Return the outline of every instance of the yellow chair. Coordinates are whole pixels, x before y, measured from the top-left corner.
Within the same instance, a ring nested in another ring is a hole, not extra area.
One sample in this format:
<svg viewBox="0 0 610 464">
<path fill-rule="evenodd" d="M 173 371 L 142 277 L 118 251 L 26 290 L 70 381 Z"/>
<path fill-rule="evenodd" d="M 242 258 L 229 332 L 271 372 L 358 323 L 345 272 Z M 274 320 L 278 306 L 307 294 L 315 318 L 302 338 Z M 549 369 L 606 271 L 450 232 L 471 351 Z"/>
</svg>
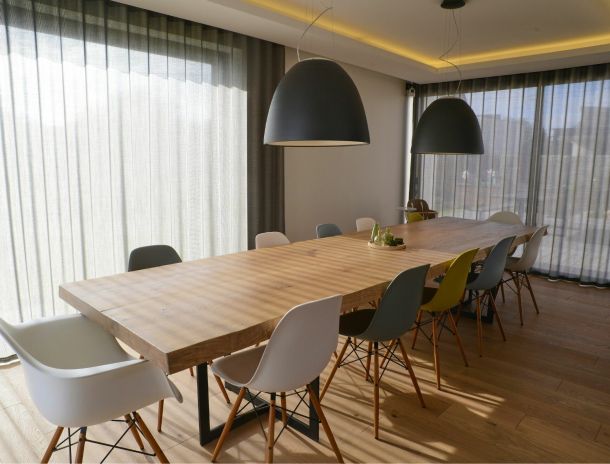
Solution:
<svg viewBox="0 0 610 464">
<path fill-rule="evenodd" d="M 407 213 L 407 223 L 417 222 L 422 221 L 424 220 L 424 216 L 421 214 L 417 212 Z"/>
<path fill-rule="evenodd" d="M 421 320 L 424 312 L 429 314 L 432 320 L 432 329 L 431 340 L 434 352 L 434 362 L 437 384 L 437 388 L 441 390 L 440 377 L 440 363 L 438 350 L 439 332 L 439 325 L 443 322 L 443 318 L 449 319 L 452 330 L 466 366 L 469 365 L 458 333 L 456 324 L 450 309 L 461 303 L 473 259 L 477 253 L 479 249 L 472 249 L 463 253 L 453 260 L 438 288 L 425 287 L 421 306 L 416 321 L 416 327 L 412 345 L 414 349 L 418 334 L 422 325 Z"/>
</svg>

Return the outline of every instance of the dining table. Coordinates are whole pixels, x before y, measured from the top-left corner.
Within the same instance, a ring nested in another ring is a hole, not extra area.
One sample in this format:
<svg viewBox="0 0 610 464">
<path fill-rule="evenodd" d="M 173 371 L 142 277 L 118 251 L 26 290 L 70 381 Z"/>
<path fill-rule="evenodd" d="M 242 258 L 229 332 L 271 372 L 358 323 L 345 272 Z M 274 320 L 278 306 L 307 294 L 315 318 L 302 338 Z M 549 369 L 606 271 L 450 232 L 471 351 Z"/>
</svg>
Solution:
<svg viewBox="0 0 610 464">
<path fill-rule="evenodd" d="M 482 259 L 499 240 L 507 236 L 516 236 L 515 245 L 525 243 L 536 227 L 449 217 L 443 217 L 390 227 L 394 236 L 403 238 L 406 248 L 402 250 L 376 249 L 369 247 L 370 231 L 302 241 L 282 246 L 246 251 L 63 284 L 59 288 L 59 297 L 168 374 L 196 366 L 199 432 L 201 446 L 220 436 L 223 424 L 211 425 L 208 386 L 208 366 L 213 360 L 266 341 L 283 315 L 297 305 L 333 295 L 342 295 L 342 310 L 347 311 L 379 299 L 390 282 L 399 272 L 429 263 L 429 279 L 442 275 L 450 263 L 461 252 L 474 248 L 479 249 L 476 259 Z M 305 421 L 295 416 L 290 418 L 289 425 L 314 440 L 318 439 L 318 418 L 310 405 L 309 414 Z M 239 414 L 234 423 L 235 427 L 254 419 L 267 404 L 257 397 L 257 409 Z M 316 381 L 312 384 L 317 393 L 320 384 Z"/>
</svg>

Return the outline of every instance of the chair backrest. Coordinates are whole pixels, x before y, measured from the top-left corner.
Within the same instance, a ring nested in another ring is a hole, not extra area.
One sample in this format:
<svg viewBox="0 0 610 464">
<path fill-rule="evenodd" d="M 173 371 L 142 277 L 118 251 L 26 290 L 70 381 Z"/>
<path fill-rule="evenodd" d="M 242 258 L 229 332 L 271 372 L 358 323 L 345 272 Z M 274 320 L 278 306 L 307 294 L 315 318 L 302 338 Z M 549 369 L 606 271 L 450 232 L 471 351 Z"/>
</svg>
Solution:
<svg viewBox="0 0 610 464">
<path fill-rule="evenodd" d="M 252 379 L 246 385 L 258 391 L 273 392 L 281 392 L 294 390 L 302 387 L 314 380 L 327 365 L 333 352 L 336 348 L 338 340 L 339 319 L 341 306 L 342 296 L 334 296 L 306 303 L 295 307 L 285 314 L 276 327 L 267 345 Z"/>
<path fill-rule="evenodd" d="M 411 213 L 407 213 L 407 222 L 410 223 L 422 221 L 424 220 L 424 216 L 418 212 L 409 212 Z"/>
<path fill-rule="evenodd" d="M 320 224 L 316 226 L 316 232 L 317 238 L 322 238 L 335 236 L 343 234 L 341 230 L 336 224 L 330 223 L 325 224 Z"/>
<path fill-rule="evenodd" d="M 356 221 L 356 228 L 357 232 L 372 230 L 374 226 L 377 222 L 375 219 L 368 217 L 365 217 L 361 218 L 357 218 Z"/>
<path fill-rule="evenodd" d="M 431 300 L 423 305 L 422 308 L 431 311 L 443 311 L 451 308 L 457 305 L 460 301 L 463 295 L 468 275 L 470 271 L 470 267 L 474 258 L 478 251 L 478 248 L 465 251 L 452 261 L 438 289 Z"/>
<path fill-rule="evenodd" d="M 369 326 L 359 337 L 368 340 L 375 340 L 380 341 L 396 339 L 408 331 L 414 322 L 420 307 L 426 278 L 430 265 L 425 265 L 406 270 L 397 275 L 389 285 L 385 292 Z"/>
<path fill-rule="evenodd" d="M 509 251 L 516 236 L 510 236 L 501 240 L 492 248 L 483 265 L 483 268 L 474 281 L 470 282 L 467 287 L 474 290 L 486 290 L 491 289 L 498 285 L 504 272 Z"/>
<path fill-rule="evenodd" d="M 84 413 L 79 405 L 81 399 L 78 381 L 72 379 L 73 373 L 81 370 L 114 362 L 121 363 L 131 359 L 111 335 L 93 322 L 80 315 L 67 315 L 33 321 L 12 326 L 0 318 L 0 333 L 20 359 L 29 393 L 33 402 L 45 418 L 56 425 L 68 424 L 71 418 L 82 417 Z M 98 346 L 104 346 L 105 350 L 99 350 Z"/>
<path fill-rule="evenodd" d="M 425 212 L 430 211 L 429 205 L 428 204 L 425 200 L 415 198 L 417 199 L 412 199 L 408 201 L 407 206 L 408 207 L 414 208 L 419 212 Z"/>
<path fill-rule="evenodd" d="M 508 224 L 524 225 L 520 218 L 516 213 L 508 211 L 500 211 L 491 215 L 487 220 L 489 221 L 501 223 Z"/>
<path fill-rule="evenodd" d="M 182 262 L 181 258 L 175 250 L 171 246 L 165 245 L 151 245 L 137 248 L 131 251 L 129 259 L 128 268 L 129 272 Z"/>
<path fill-rule="evenodd" d="M 29 363 L 37 368 L 76 369 L 126 360 L 126 354 L 110 333 L 100 329 L 98 325 L 85 317 L 78 315 L 59 316 L 32 321 L 13 326 L 0 318 L 0 332 L 14 351 L 24 363 Z M 113 350 L 102 353 L 91 347 L 98 346 L 102 343 L 111 346 Z"/>
<path fill-rule="evenodd" d="M 289 240 L 283 233 L 276 231 L 272 231 L 270 232 L 259 233 L 255 237 L 255 248 L 257 249 L 266 248 L 285 245 L 290 244 Z"/>
<path fill-rule="evenodd" d="M 156 402 L 162 398 L 172 396 L 181 401 L 180 392 L 171 384 L 162 370 L 145 361 L 134 358 L 124 351 L 114 337 L 100 326 L 79 314 L 37 320 L 13 326 L 0 319 L 0 333 L 20 357 L 27 387 L 33 402 L 47 420 L 55 425 L 67 427 L 79 427 L 101 423 Z"/>
<path fill-rule="evenodd" d="M 546 225 L 536 230 L 525 244 L 522 256 L 514 266 L 510 266 L 515 270 L 527 271 L 533 266 L 537 258 L 542 240 L 546 232 Z"/>
</svg>

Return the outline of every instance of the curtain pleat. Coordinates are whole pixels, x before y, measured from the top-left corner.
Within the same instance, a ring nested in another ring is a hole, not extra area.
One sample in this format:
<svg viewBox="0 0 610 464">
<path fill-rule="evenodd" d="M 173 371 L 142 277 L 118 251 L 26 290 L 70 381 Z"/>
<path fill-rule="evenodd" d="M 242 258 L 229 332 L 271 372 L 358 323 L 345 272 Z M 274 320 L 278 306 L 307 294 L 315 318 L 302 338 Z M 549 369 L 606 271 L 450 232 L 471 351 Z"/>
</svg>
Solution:
<svg viewBox="0 0 610 464">
<path fill-rule="evenodd" d="M 248 246 L 251 250 L 255 245 L 255 237 L 259 232 L 276 231 L 284 232 L 284 151 L 282 147 L 264 145 L 263 140 L 267 114 L 274 92 L 285 71 L 285 55 L 283 46 L 249 37 L 248 46 L 248 114 L 247 119 L 248 161 Z"/>
<path fill-rule="evenodd" d="M 57 297 L 58 284 L 125 271 L 129 250 L 139 246 L 162 243 L 174 246 L 185 260 L 239 251 L 248 248 L 247 193 L 248 144 L 247 134 L 248 82 L 247 37 L 105 0 L 0 0 L 0 242 L 0 300 L 0 317 L 15 322 L 62 313 L 71 310 Z"/>
<path fill-rule="evenodd" d="M 610 285 L 610 64 L 577 68 L 471 80 L 460 83 L 460 96 L 470 104 L 479 119 L 485 147 L 485 155 L 450 156 L 420 155 L 415 157 L 414 195 L 428 200 L 441 214 L 476 219 L 485 219 L 498 210 L 514 211 L 528 224 L 549 225 L 549 235 L 544 241 L 535 269 L 552 277 L 574 279 L 584 283 Z M 456 93 L 457 82 L 418 86 L 418 117 L 435 98 Z"/>
</svg>

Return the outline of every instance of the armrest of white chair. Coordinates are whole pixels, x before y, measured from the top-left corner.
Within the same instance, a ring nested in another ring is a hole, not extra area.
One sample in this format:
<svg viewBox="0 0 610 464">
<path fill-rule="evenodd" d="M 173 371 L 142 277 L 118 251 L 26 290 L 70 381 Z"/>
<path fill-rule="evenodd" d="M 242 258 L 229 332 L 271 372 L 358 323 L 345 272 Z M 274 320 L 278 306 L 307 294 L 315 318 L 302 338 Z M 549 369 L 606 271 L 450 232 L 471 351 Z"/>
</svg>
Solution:
<svg viewBox="0 0 610 464">
<path fill-rule="evenodd" d="M 154 403 L 164 398 L 173 397 L 182 403 L 182 397 L 178 389 L 167 377 L 163 371 L 146 360 L 131 359 L 126 361 L 78 369 L 58 369 L 46 367 L 42 370 L 24 364 L 24 368 L 33 399 L 43 415 L 54 424 L 69 427 L 77 427 L 97 424 L 116 418 Z"/>
</svg>

